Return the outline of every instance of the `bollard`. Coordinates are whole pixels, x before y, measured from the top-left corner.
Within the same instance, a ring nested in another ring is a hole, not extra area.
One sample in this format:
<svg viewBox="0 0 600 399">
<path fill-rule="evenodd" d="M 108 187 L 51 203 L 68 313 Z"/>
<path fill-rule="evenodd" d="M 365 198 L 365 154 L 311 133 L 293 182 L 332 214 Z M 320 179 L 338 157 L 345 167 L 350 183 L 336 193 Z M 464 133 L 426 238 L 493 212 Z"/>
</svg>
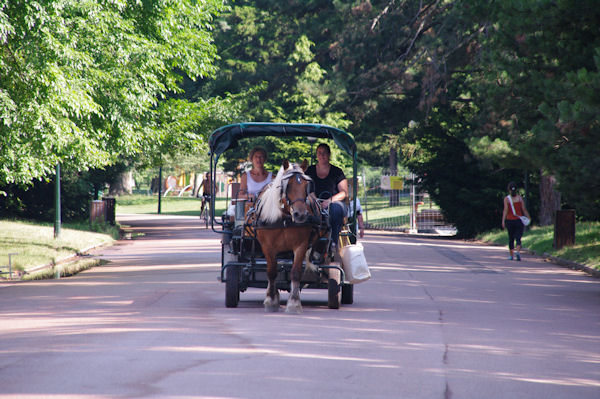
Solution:
<svg viewBox="0 0 600 399">
<path fill-rule="evenodd" d="M 97 222 L 104 223 L 106 220 L 106 211 L 105 202 L 100 200 L 92 200 L 90 208 L 90 223 L 99 223 Z"/>
</svg>

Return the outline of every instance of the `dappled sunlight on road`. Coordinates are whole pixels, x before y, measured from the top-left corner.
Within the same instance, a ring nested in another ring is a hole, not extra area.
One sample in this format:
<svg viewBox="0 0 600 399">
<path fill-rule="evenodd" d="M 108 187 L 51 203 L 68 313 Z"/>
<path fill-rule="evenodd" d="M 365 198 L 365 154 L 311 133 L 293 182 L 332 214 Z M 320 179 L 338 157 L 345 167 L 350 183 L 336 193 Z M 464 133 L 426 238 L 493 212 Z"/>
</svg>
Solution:
<svg viewBox="0 0 600 399">
<path fill-rule="evenodd" d="M 478 244 L 470 244 L 466 243 L 462 244 L 458 242 L 456 243 L 448 243 L 447 241 L 443 242 L 441 240 L 425 239 L 413 239 L 413 241 L 407 241 L 411 238 L 404 238 L 388 240 L 384 240 L 368 238 L 360 241 L 366 244 L 366 243 L 391 245 L 396 246 L 421 246 L 425 245 L 434 247 L 451 248 L 461 249 L 468 248 L 474 248 L 472 247 Z M 489 246 L 482 246 L 482 248 L 491 251 L 497 251 L 502 249 L 499 247 Z"/>
<path fill-rule="evenodd" d="M 0 398 L 47 397 L 51 398 L 166 397 L 162 392 L 178 392 L 168 398 L 257 399 L 253 392 L 283 392 L 288 386 L 299 393 L 326 377 L 328 384 L 310 392 L 315 397 L 442 398 L 450 392 L 454 398 L 500 398 L 499 392 L 521 392 L 520 398 L 595 397 L 600 382 L 600 318 L 583 310 L 581 304 L 599 303 L 598 282 L 534 259 L 508 263 L 504 258 L 506 249 L 444 240 L 373 236 L 363 241 L 373 279 L 355 286 L 354 303 L 337 310 L 327 309 L 327 290 L 302 290 L 303 314 L 290 315 L 283 312 L 289 293 L 282 292 L 280 313 L 263 312 L 264 289 L 251 288 L 241 294 L 238 308 L 224 308 L 224 285 L 217 281 L 220 271 L 220 236 L 202 229 L 185 232 L 184 239 L 178 239 L 174 228 L 156 232 L 161 239 L 153 239 L 154 232 L 142 226 L 149 234 L 131 242 L 100 251 L 111 262 L 67 279 L 25 283 L 3 291 L 0 325 L 4 345 L 0 350 L 0 368 L 9 371 L 8 379 L 23 389 L 18 393 L 0 394 Z M 55 370 L 69 368 L 69 380 L 54 385 Z M 36 374 L 36 386 L 22 382 L 23 375 Z M 198 240 L 187 234 L 200 234 Z M 19 364 L 31 367 L 26 372 Z"/>
</svg>

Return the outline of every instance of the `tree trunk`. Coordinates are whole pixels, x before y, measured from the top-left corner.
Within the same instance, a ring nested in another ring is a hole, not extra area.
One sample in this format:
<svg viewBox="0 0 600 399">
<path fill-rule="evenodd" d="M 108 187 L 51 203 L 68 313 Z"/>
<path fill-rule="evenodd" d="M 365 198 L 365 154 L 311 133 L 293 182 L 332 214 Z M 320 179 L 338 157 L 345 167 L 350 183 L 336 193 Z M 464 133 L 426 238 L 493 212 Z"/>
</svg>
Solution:
<svg viewBox="0 0 600 399">
<path fill-rule="evenodd" d="M 553 225 L 554 221 L 554 216 L 556 211 L 560 209 L 561 203 L 561 193 L 555 190 L 556 180 L 553 175 L 548 175 L 540 171 L 541 175 L 540 186 L 540 201 L 539 222 L 541 226 Z"/>
<path fill-rule="evenodd" d="M 395 147 L 391 147 L 389 153 L 389 163 L 390 175 L 394 175 L 393 176 L 397 175 L 397 171 L 398 171 L 397 167 L 398 163 L 398 153 L 396 148 Z"/>
<path fill-rule="evenodd" d="M 565 246 L 571 246 L 575 244 L 575 210 L 558 210 L 556 213 L 556 217 L 554 229 L 554 236 L 553 247 L 556 249 L 560 249 Z"/>
<path fill-rule="evenodd" d="M 133 177 L 133 171 L 128 171 L 121 173 L 118 177 L 115 182 L 110 185 L 109 196 L 117 196 L 127 194 L 132 194 L 135 183 Z"/>
</svg>

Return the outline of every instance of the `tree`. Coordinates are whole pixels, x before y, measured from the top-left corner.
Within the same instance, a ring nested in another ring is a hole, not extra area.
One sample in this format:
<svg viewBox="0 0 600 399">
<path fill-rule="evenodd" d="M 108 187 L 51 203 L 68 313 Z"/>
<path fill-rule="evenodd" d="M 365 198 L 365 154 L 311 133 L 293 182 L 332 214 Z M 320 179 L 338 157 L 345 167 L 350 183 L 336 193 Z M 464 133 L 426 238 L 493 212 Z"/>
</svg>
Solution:
<svg viewBox="0 0 600 399">
<path fill-rule="evenodd" d="M 520 0 L 498 2 L 470 0 L 433 1 L 374 1 L 346 7 L 345 19 L 349 21 L 332 46 L 338 60 L 337 69 L 352 97 L 345 108 L 354 122 L 352 129 L 363 142 L 363 149 L 375 149 L 379 159 L 389 152 L 382 135 L 400 134 L 410 120 L 419 121 L 421 126 L 430 126 L 432 113 L 444 112 L 434 117 L 441 129 L 432 129 L 443 137 L 454 122 L 443 119 L 466 107 L 471 113 L 460 112 L 470 127 L 468 135 L 460 137 L 481 166 L 513 170 L 513 179 L 542 171 L 531 180 L 545 187 L 555 177 L 564 201 L 577 206 L 580 216 L 598 218 L 598 183 L 594 175 L 599 157 L 598 147 L 590 144 L 598 140 L 597 105 L 597 52 L 600 32 L 596 29 L 599 11 L 593 1 L 576 2 L 567 0 L 531 2 Z M 556 197 L 540 198 L 542 206 L 540 215 L 551 214 Z M 418 147 L 434 133 L 422 131 L 423 137 L 415 136 L 412 144 Z M 429 147 L 430 151 L 444 153 L 444 147 Z M 504 191 L 505 182 L 496 189 Z"/>
<path fill-rule="evenodd" d="M 329 27 L 338 17 L 332 2 L 320 0 L 300 1 L 287 1 L 263 0 L 259 1 L 236 1 L 229 12 L 223 14 L 216 23 L 215 42 L 221 57 L 217 64 L 219 69 L 214 79 L 203 79 L 196 82 L 186 81 L 186 91 L 198 98 L 222 97 L 232 93 L 247 93 L 240 97 L 239 118 L 228 121 L 304 122 L 328 124 L 343 129 L 348 127 L 350 122 L 340 108 L 335 108 L 342 90 L 331 77 L 329 68 L 332 62 L 327 49 Z M 263 145 L 270 155 L 267 167 L 277 170 L 283 158 L 296 160 L 310 156 L 311 145 L 301 140 L 292 144 L 276 139 L 263 141 L 251 141 L 233 151 L 226 152 L 224 168 L 233 171 L 243 164 L 251 147 L 257 144 Z"/>
<path fill-rule="evenodd" d="M 464 47 L 472 33 L 462 27 L 463 22 L 454 8 L 456 1 L 410 1 L 398 2 L 388 1 L 365 1 L 353 6 L 343 7 L 344 19 L 348 22 L 339 33 L 331 46 L 332 54 L 337 61 L 336 70 L 345 85 L 349 97 L 344 108 L 354 121 L 352 130 L 357 132 L 362 141 L 363 150 L 367 150 L 374 155 L 372 161 L 378 158 L 380 163 L 391 150 L 384 135 L 397 135 L 412 121 L 423 121 L 432 105 L 447 104 L 445 84 L 452 71 L 468 62 L 468 57 L 451 56 Z"/>
<path fill-rule="evenodd" d="M 469 109 L 440 108 L 434 107 L 424 122 L 416 123 L 402 131 L 401 138 L 404 162 L 417 176 L 416 183 L 419 189 L 427 191 L 431 197 L 440 207 L 446 220 L 457 227 L 459 237 L 469 238 L 488 230 L 499 227 L 502 214 L 502 200 L 505 190 L 497 187 L 505 188 L 512 175 L 519 172 L 513 169 L 506 169 L 496 163 L 476 157 L 471 151 L 467 143 L 474 127 L 469 124 L 471 113 Z"/>
<path fill-rule="evenodd" d="M 600 216 L 600 188 L 596 174 L 600 152 L 596 143 L 600 137 L 600 132 L 597 119 L 599 108 L 597 94 L 600 39 L 600 33 L 597 28 L 600 12 L 595 1 L 546 1 L 530 2 L 517 0 L 491 4 L 485 9 L 488 28 L 483 36 L 479 62 L 473 65 L 473 94 L 481 110 L 481 122 L 472 144 L 503 143 L 504 154 L 494 154 L 515 165 L 515 157 L 523 170 L 540 171 L 542 182 L 542 224 L 551 223 L 550 217 L 560 204 L 560 197 L 548 188 L 554 178 L 565 202 L 577 208 L 579 216 L 596 219 Z M 477 9 L 475 0 L 470 4 Z M 479 10 L 479 19 L 484 14 Z"/>
<path fill-rule="evenodd" d="M 171 0 L 136 2 L 115 2 L 59 0 L 42 3 L 31 0 L 1 0 L 0 5 L 0 111 L 2 118 L 0 141 L 0 183 L 28 183 L 35 179 L 47 178 L 59 162 L 65 169 L 80 170 L 102 167 L 145 152 L 159 152 L 159 147 L 167 141 L 176 141 L 181 132 L 177 127 L 163 125 L 166 115 L 177 110 L 179 103 L 159 101 L 169 92 L 178 92 L 182 73 L 194 78 L 214 73 L 215 47 L 211 44 L 210 25 L 212 19 L 223 7 L 220 1 Z"/>
<path fill-rule="evenodd" d="M 244 116 L 249 120 L 279 122 L 313 122 L 326 123 L 343 129 L 349 125 L 343 112 L 333 107 L 337 94 L 337 87 L 329 78 L 326 63 L 328 59 L 323 49 L 327 32 L 326 25 L 315 22 L 329 16 L 335 16 L 333 5 L 328 1 L 295 1 L 283 2 L 271 0 L 257 1 L 239 1 L 218 20 L 215 40 L 221 58 L 218 64 L 219 70 L 215 80 L 204 79 L 195 86 L 199 97 L 205 98 L 249 91 L 255 94 L 249 102 Z"/>
</svg>

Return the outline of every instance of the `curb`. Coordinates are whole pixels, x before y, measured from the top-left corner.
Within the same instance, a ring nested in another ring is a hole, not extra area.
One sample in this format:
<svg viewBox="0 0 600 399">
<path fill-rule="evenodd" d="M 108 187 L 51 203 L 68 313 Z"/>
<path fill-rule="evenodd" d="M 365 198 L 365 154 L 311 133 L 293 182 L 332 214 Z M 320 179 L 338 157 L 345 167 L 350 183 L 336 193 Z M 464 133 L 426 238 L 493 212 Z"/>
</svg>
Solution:
<svg viewBox="0 0 600 399">
<path fill-rule="evenodd" d="M 69 265 L 76 262 L 92 256 L 88 252 L 104 247 L 114 245 L 114 241 L 113 243 L 106 243 L 99 245 L 90 247 L 64 257 L 60 259 L 55 262 L 51 262 L 47 264 L 33 266 L 21 272 L 16 276 L 19 278 L 0 280 L 0 284 L 7 284 L 19 282 L 23 281 L 22 278 L 23 276 L 43 271 L 49 269 L 53 269 L 58 266 L 62 266 Z M 12 273 L 15 275 L 15 272 Z"/>
<path fill-rule="evenodd" d="M 68 264 L 76 261 L 84 257 L 89 256 L 87 252 L 106 246 L 110 246 L 115 244 L 113 243 L 105 243 L 103 244 L 89 247 L 72 254 L 59 259 L 55 262 L 51 262 L 47 264 L 42 265 L 34 266 L 25 270 L 24 273 L 27 274 L 40 271 L 60 265 Z"/>
<path fill-rule="evenodd" d="M 531 250 L 527 248 L 522 248 L 521 251 L 525 251 L 529 254 L 542 258 L 547 262 L 552 263 L 556 265 L 574 270 L 580 271 L 584 272 L 592 277 L 600 278 L 600 270 L 572 261 L 552 256 L 547 253 L 539 254 L 538 252 Z M 477 241 L 487 245 L 501 246 L 505 246 L 491 242 Z"/>
<path fill-rule="evenodd" d="M 550 262 L 573 270 L 582 271 L 596 278 L 600 278 L 600 270 L 572 261 L 563 259 L 562 258 L 554 257 L 544 252 L 541 256 L 533 251 L 531 253 L 544 258 Z"/>
</svg>

